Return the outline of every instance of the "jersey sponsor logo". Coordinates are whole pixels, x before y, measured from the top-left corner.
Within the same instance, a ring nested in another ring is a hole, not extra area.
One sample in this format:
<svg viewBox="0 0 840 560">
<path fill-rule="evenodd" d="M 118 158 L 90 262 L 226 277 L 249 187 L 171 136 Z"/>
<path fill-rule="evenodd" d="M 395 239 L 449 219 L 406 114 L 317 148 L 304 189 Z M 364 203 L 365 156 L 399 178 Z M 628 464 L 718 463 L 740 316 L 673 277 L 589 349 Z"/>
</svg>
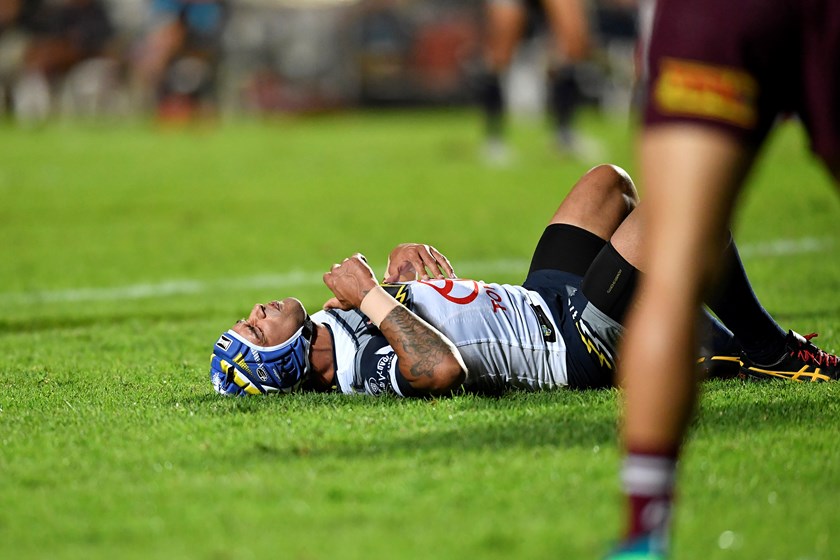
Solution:
<svg viewBox="0 0 840 560">
<path fill-rule="evenodd" d="M 556 342 L 556 334 L 551 322 L 541 307 L 537 305 L 531 304 L 531 306 L 534 311 L 540 325 L 544 340 L 550 343 Z"/>
<path fill-rule="evenodd" d="M 715 120 L 749 130 L 757 123 L 757 107 L 758 83 L 749 73 L 737 68 L 709 64 L 683 59 L 663 58 L 660 63 L 660 73 L 653 91 L 653 103 L 664 114 L 684 116 Z"/>
<path fill-rule="evenodd" d="M 372 376 L 365 379 L 365 391 L 372 395 L 378 395 L 384 393 L 388 388 L 388 369 L 393 359 L 393 355 L 388 356 L 381 356 L 376 362 L 375 374 Z"/>
<path fill-rule="evenodd" d="M 367 377 L 364 382 L 366 393 L 376 396 L 381 394 L 387 391 L 389 384 L 389 374 L 390 368 L 395 356 L 391 347 L 387 346 L 376 351 L 375 354 L 379 356 L 375 365 L 373 374 Z"/>
<path fill-rule="evenodd" d="M 222 334 L 217 341 L 215 345 L 224 351 L 227 351 L 232 343 L 232 339 Z"/>
<path fill-rule="evenodd" d="M 269 376 L 267 371 L 264 366 L 260 365 L 257 370 L 257 374 L 260 380 L 264 382 L 266 382 L 267 381 Z"/>
</svg>

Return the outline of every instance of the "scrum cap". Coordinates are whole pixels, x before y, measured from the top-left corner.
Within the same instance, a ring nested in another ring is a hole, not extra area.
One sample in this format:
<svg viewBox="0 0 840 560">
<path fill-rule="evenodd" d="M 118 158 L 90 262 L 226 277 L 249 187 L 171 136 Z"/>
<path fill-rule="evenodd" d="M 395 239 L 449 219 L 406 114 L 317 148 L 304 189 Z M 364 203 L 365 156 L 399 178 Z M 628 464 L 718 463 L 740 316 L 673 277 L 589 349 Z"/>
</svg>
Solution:
<svg viewBox="0 0 840 560">
<path fill-rule="evenodd" d="M 309 350 L 313 333 L 312 320 L 307 315 L 303 325 L 291 338 L 276 346 L 266 347 L 253 344 L 234 331 L 229 330 L 222 334 L 214 345 L 210 368 L 210 378 L 215 390 L 224 395 L 245 395 L 283 392 L 287 393 L 296 389 L 304 379 L 309 367 Z"/>
</svg>

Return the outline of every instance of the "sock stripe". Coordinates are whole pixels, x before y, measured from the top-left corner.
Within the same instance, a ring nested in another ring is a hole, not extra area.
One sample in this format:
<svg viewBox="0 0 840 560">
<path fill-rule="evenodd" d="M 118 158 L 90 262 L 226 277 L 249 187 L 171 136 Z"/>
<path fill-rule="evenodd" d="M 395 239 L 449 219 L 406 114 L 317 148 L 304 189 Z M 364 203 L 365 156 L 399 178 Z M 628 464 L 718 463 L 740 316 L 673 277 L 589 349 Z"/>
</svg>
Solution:
<svg viewBox="0 0 840 560">
<path fill-rule="evenodd" d="M 625 459 L 621 474 L 622 482 L 625 492 L 630 495 L 645 496 L 656 496 L 671 495 L 675 481 L 676 460 L 668 457 L 663 457 L 628 455 Z"/>
</svg>

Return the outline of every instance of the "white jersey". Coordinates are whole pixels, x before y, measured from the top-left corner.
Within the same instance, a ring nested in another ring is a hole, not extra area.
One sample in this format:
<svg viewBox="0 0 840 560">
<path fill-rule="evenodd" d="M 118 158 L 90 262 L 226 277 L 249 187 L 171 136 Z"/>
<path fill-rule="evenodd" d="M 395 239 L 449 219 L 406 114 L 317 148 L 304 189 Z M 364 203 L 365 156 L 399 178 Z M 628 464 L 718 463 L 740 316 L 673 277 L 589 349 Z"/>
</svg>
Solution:
<svg viewBox="0 0 840 560">
<path fill-rule="evenodd" d="M 542 297 L 520 286 L 491 284 L 469 280 L 432 280 L 413 283 L 410 287 L 412 298 L 411 307 L 414 312 L 440 330 L 459 350 L 468 370 L 467 387 L 490 388 L 521 388 L 533 390 L 551 389 L 567 384 L 565 354 L 566 346 Z"/>
<path fill-rule="evenodd" d="M 541 295 L 520 286 L 449 279 L 410 282 L 384 286 L 395 298 L 443 333 L 458 348 L 469 373 L 464 386 L 468 389 L 491 390 L 518 388 L 529 390 L 545 390 L 567 385 L 566 346 Z M 376 394 L 385 391 L 404 395 L 406 387 L 397 370 L 398 360 L 385 339 L 360 312 L 317 312 L 312 317 L 314 321 L 327 324 L 332 332 L 335 343 L 337 382 L 342 391 L 349 393 L 362 392 Z"/>
</svg>

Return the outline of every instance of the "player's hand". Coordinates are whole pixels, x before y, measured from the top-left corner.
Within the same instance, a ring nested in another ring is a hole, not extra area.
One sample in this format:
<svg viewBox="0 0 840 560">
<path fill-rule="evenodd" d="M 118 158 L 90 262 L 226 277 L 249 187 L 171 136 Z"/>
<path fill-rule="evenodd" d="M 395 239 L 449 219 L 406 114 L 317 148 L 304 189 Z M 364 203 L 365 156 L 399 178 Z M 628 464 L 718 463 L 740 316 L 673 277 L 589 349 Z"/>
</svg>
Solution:
<svg viewBox="0 0 840 560">
<path fill-rule="evenodd" d="M 444 255 L 431 245 L 412 243 L 403 243 L 394 248 L 390 254 L 384 280 L 389 282 L 413 280 L 418 277 L 423 280 L 427 280 L 431 278 L 456 278 L 452 265 Z"/>
<path fill-rule="evenodd" d="M 337 308 L 345 310 L 358 308 L 365 295 L 372 289 L 378 285 L 374 274 L 362 253 L 357 253 L 345 259 L 339 264 L 334 264 L 328 272 L 324 274 L 323 281 L 335 296 L 326 302 L 323 307 L 324 309 Z"/>
</svg>

